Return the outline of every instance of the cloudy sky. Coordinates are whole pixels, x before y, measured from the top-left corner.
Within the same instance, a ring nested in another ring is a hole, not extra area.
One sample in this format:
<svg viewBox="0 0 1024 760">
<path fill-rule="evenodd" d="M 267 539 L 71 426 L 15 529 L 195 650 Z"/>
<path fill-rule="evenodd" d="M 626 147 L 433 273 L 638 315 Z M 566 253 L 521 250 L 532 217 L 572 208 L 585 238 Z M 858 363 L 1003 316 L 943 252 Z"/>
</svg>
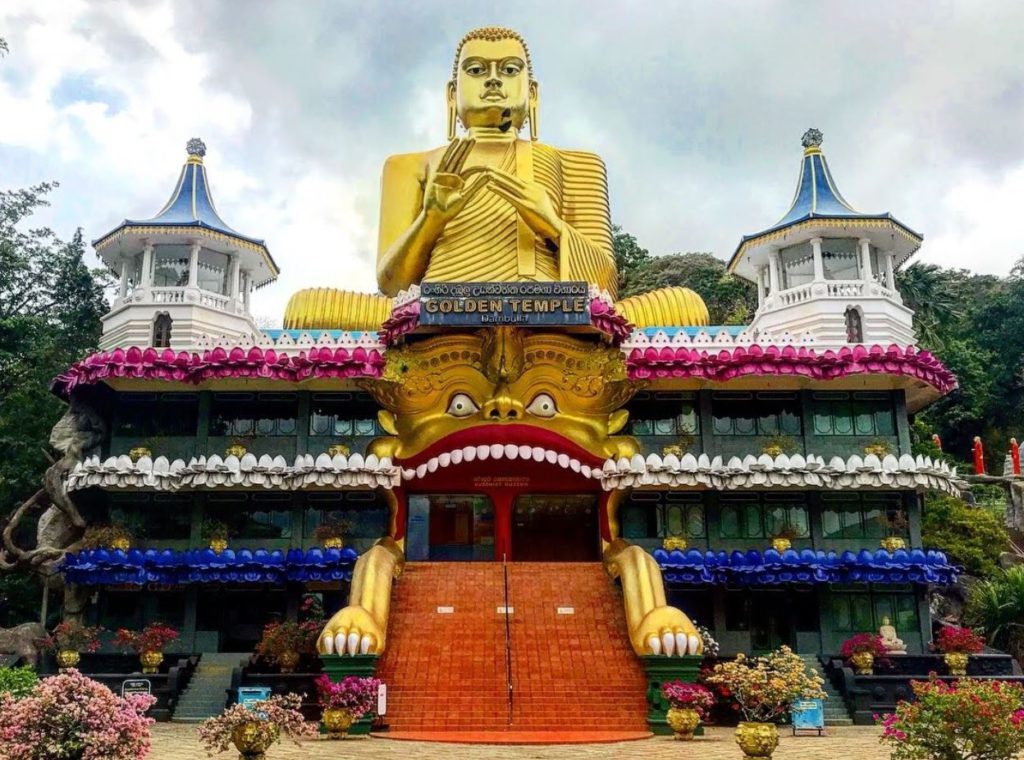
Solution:
<svg viewBox="0 0 1024 760">
<path fill-rule="evenodd" d="M 256 313 L 277 324 L 289 294 L 301 287 L 326 284 L 372 290 L 380 167 L 387 154 L 436 147 L 444 138 L 443 91 L 455 43 L 466 30 L 489 23 L 515 27 L 526 36 L 541 89 L 541 139 L 554 145 L 597 151 L 609 166 L 613 218 L 655 254 L 697 249 L 728 257 L 741 235 L 768 227 L 784 213 L 793 192 L 805 128 L 821 128 L 833 172 L 846 198 L 863 212 L 889 211 L 926 236 L 920 260 L 1003 275 L 1024 252 L 1018 221 L 1024 209 L 1024 2 L 701 2 L 679 3 L 450 0 L 286 2 L 2 0 L 0 30 L 11 50 L 0 62 L 0 187 L 13 188 L 53 179 L 62 183 L 42 220 L 67 237 L 80 225 L 91 240 L 127 218 L 153 215 L 169 196 L 191 136 L 203 137 L 215 201 L 227 222 L 247 235 L 264 238 L 283 271 L 279 282 L 259 293 Z"/>
</svg>

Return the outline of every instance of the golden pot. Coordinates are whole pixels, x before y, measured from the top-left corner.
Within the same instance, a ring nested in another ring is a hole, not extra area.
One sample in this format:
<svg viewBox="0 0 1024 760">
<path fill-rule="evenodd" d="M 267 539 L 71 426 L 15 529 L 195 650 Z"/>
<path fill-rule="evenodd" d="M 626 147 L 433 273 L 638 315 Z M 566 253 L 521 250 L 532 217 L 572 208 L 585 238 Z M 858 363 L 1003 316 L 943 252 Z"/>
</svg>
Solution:
<svg viewBox="0 0 1024 760">
<path fill-rule="evenodd" d="M 678 536 L 669 536 L 663 539 L 662 546 L 667 551 L 677 550 L 684 551 L 688 548 L 688 543 L 685 538 Z"/>
<path fill-rule="evenodd" d="M 210 539 L 209 546 L 215 553 L 220 554 L 228 548 L 228 541 L 225 539 Z"/>
<path fill-rule="evenodd" d="M 351 711 L 343 708 L 326 708 L 323 712 L 323 723 L 331 739 L 343 739 L 355 721 Z"/>
<path fill-rule="evenodd" d="M 322 544 L 325 549 L 340 549 L 344 547 L 344 541 L 342 537 L 331 537 L 323 540 Z"/>
<path fill-rule="evenodd" d="M 142 665 L 144 674 L 154 674 L 158 672 L 160 666 L 164 659 L 163 653 L 158 651 L 147 651 L 140 653 L 139 658 Z"/>
<path fill-rule="evenodd" d="M 686 453 L 682 446 L 674 444 L 670 445 L 667 445 L 662 448 L 662 455 L 665 456 L 673 455 L 680 458 Z"/>
<path fill-rule="evenodd" d="M 874 455 L 881 459 L 890 453 L 888 446 L 880 444 L 875 444 L 873 445 L 868 445 L 863 448 L 866 455 Z"/>
<path fill-rule="evenodd" d="M 59 667 L 61 669 L 73 668 L 77 666 L 80 660 L 80 653 L 74 650 L 59 650 L 56 654 L 56 660 Z"/>
<path fill-rule="evenodd" d="M 688 741 L 693 739 L 694 732 L 701 722 L 700 714 L 696 710 L 689 708 L 682 708 L 672 707 L 667 711 L 666 718 L 667 724 L 671 727 L 675 734 L 676 740 L 684 740 Z"/>
<path fill-rule="evenodd" d="M 763 453 L 773 458 L 777 458 L 784 453 L 782 446 L 778 445 L 767 445 L 763 447 Z"/>
<path fill-rule="evenodd" d="M 945 653 L 944 659 L 950 675 L 962 677 L 967 675 L 967 668 L 969 660 L 969 654 L 957 652 L 955 653 Z"/>
<path fill-rule="evenodd" d="M 130 539 L 126 537 L 119 537 L 111 540 L 111 548 L 120 551 L 126 552 L 130 549 L 131 545 Z"/>
<path fill-rule="evenodd" d="M 856 652 L 849 658 L 857 675 L 872 675 L 873 671 L 874 655 L 870 652 Z"/>
<path fill-rule="evenodd" d="M 339 443 L 329 446 L 327 453 L 332 457 L 340 455 L 348 457 L 350 450 L 348 445 Z"/>
<path fill-rule="evenodd" d="M 266 751 L 275 740 L 277 731 L 266 731 L 266 725 L 256 721 L 252 721 L 235 727 L 232 732 L 231 738 L 240 754 L 240 760 L 264 760 Z"/>
<path fill-rule="evenodd" d="M 776 726 L 770 723 L 748 722 L 741 722 L 736 729 L 735 736 L 736 742 L 749 760 L 770 760 L 779 743 L 779 734 Z"/>
<path fill-rule="evenodd" d="M 772 539 L 772 547 L 780 554 L 792 548 L 792 544 L 791 539 L 780 537 Z"/>
<path fill-rule="evenodd" d="M 225 456 L 234 456 L 240 459 L 247 453 L 247 448 L 240 444 L 232 444 L 225 448 Z"/>
<path fill-rule="evenodd" d="M 880 542 L 880 547 L 891 553 L 893 553 L 898 550 L 906 548 L 906 542 L 902 537 L 889 537 L 883 538 Z"/>
<path fill-rule="evenodd" d="M 151 457 L 152 453 L 150 449 L 143 446 L 131 448 L 128 455 L 132 462 L 136 462 L 143 457 Z"/>
<path fill-rule="evenodd" d="M 299 653 L 294 651 L 287 651 L 279 654 L 276 658 L 277 664 L 279 665 L 281 672 L 286 673 L 293 672 L 298 664 L 300 659 Z"/>
</svg>

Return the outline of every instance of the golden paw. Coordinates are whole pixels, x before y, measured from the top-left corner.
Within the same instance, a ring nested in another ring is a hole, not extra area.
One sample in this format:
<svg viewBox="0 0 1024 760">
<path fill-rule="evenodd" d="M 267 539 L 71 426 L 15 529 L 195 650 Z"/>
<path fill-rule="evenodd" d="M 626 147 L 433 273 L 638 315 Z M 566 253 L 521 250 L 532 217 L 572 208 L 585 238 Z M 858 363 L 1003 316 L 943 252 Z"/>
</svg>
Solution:
<svg viewBox="0 0 1024 760">
<path fill-rule="evenodd" d="M 638 653 L 646 655 L 699 655 L 703 653 L 703 640 L 691 620 L 679 609 L 669 606 L 659 606 L 649 611 L 633 633 L 633 644 Z"/>
<path fill-rule="evenodd" d="M 317 642 L 317 649 L 322 654 L 354 655 L 359 654 L 378 654 L 384 649 L 384 633 L 367 610 L 359 606 L 347 606 L 334 615 L 327 623 Z"/>
</svg>

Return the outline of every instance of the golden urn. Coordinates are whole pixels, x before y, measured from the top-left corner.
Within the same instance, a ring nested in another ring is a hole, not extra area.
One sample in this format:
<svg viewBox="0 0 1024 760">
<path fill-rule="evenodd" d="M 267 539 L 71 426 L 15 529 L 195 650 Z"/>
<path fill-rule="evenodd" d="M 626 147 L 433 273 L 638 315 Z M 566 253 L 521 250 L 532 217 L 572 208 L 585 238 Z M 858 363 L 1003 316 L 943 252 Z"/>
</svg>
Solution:
<svg viewBox="0 0 1024 760">
<path fill-rule="evenodd" d="M 225 456 L 233 456 L 240 459 L 247 453 L 247 448 L 243 445 L 239 443 L 234 443 L 226 447 L 225 452 Z"/>
<path fill-rule="evenodd" d="M 861 651 L 851 655 L 850 660 L 857 675 L 873 675 L 873 670 L 874 656 L 871 652 Z"/>
<path fill-rule="evenodd" d="M 131 540 L 126 536 L 119 536 L 111 541 L 111 548 L 119 551 L 127 552 L 131 547 Z"/>
<path fill-rule="evenodd" d="M 130 449 L 128 456 L 132 462 L 138 462 L 143 457 L 152 457 L 152 452 L 148 447 L 141 446 Z"/>
<path fill-rule="evenodd" d="M 235 727 L 232 732 L 232 740 L 240 754 L 240 760 L 264 760 L 266 751 L 275 740 L 274 732 L 268 732 L 260 722 L 252 721 Z"/>
<path fill-rule="evenodd" d="M 322 720 L 330 739 L 344 739 L 354 722 L 354 718 L 350 710 L 342 708 L 326 708 L 323 712 Z"/>
<path fill-rule="evenodd" d="M 684 551 L 688 548 L 688 543 L 686 539 L 680 536 L 669 536 L 663 539 L 662 546 L 667 551 L 671 551 L 675 550 Z"/>
<path fill-rule="evenodd" d="M 890 553 L 906 548 L 906 543 L 903 538 L 895 536 L 891 536 L 882 539 L 880 542 L 880 547 Z"/>
<path fill-rule="evenodd" d="M 290 673 L 294 671 L 298 664 L 300 659 L 299 653 L 295 651 L 285 651 L 276 656 L 277 663 L 282 673 Z"/>
<path fill-rule="evenodd" d="M 695 730 L 699 726 L 701 721 L 700 714 L 695 709 L 672 707 L 667 711 L 666 718 L 666 722 L 673 731 L 677 740 L 683 740 L 688 741 L 693 739 Z"/>
<path fill-rule="evenodd" d="M 944 660 L 951 676 L 963 677 L 967 675 L 967 668 L 969 660 L 969 655 L 965 653 L 956 652 L 954 653 L 945 653 Z"/>
<path fill-rule="evenodd" d="M 344 539 L 339 536 L 333 536 L 323 540 L 322 544 L 324 549 L 340 549 L 344 547 Z"/>
<path fill-rule="evenodd" d="M 339 455 L 348 457 L 350 450 L 348 445 L 341 443 L 330 445 L 327 452 L 332 458 Z"/>
<path fill-rule="evenodd" d="M 210 539 L 209 548 L 217 554 L 220 554 L 228 548 L 228 540 L 221 538 Z"/>
<path fill-rule="evenodd" d="M 143 668 L 142 672 L 145 674 L 154 674 L 159 672 L 159 667 L 162 663 L 164 659 L 164 654 L 159 651 L 147 651 L 140 653 L 139 658 Z"/>
<path fill-rule="evenodd" d="M 750 722 L 741 722 L 737 728 L 735 735 L 736 742 L 749 760 L 770 760 L 779 743 L 779 734 L 776 726 L 770 723 Z"/>
<path fill-rule="evenodd" d="M 77 666 L 80 660 L 80 652 L 73 650 L 59 650 L 56 654 L 56 660 L 59 668 L 62 669 L 73 668 Z"/>
<path fill-rule="evenodd" d="M 772 547 L 781 554 L 792 548 L 792 543 L 790 539 L 783 537 L 777 537 L 772 540 Z"/>
</svg>

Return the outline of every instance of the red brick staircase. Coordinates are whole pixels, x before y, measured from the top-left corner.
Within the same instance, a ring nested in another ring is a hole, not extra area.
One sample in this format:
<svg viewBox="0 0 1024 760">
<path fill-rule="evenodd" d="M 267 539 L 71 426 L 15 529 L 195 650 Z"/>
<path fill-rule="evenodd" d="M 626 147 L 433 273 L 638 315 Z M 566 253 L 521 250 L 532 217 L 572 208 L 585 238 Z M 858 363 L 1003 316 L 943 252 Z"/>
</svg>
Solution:
<svg viewBox="0 0 1024 760">
<path fill-rule="evenodd" d="M 506 654 L 506 621 L 497 608 L 505 606 L 502 563 L 409 563 L 394 587 L 388 643 L 377 673 L 388 685 L 388 722 L 390 735 L 411 735 L 438 731 L 489 734 L 495 732 L 539 733 L 541 742 L 546 732 L 568 732 L 596 739 L 645 735 L 646 725 L 645 676 L 628 642 L 621 597 L 599 563 L 512 563 L 508 564 L 513 711 L 509 720 Z"/>
</svg>

